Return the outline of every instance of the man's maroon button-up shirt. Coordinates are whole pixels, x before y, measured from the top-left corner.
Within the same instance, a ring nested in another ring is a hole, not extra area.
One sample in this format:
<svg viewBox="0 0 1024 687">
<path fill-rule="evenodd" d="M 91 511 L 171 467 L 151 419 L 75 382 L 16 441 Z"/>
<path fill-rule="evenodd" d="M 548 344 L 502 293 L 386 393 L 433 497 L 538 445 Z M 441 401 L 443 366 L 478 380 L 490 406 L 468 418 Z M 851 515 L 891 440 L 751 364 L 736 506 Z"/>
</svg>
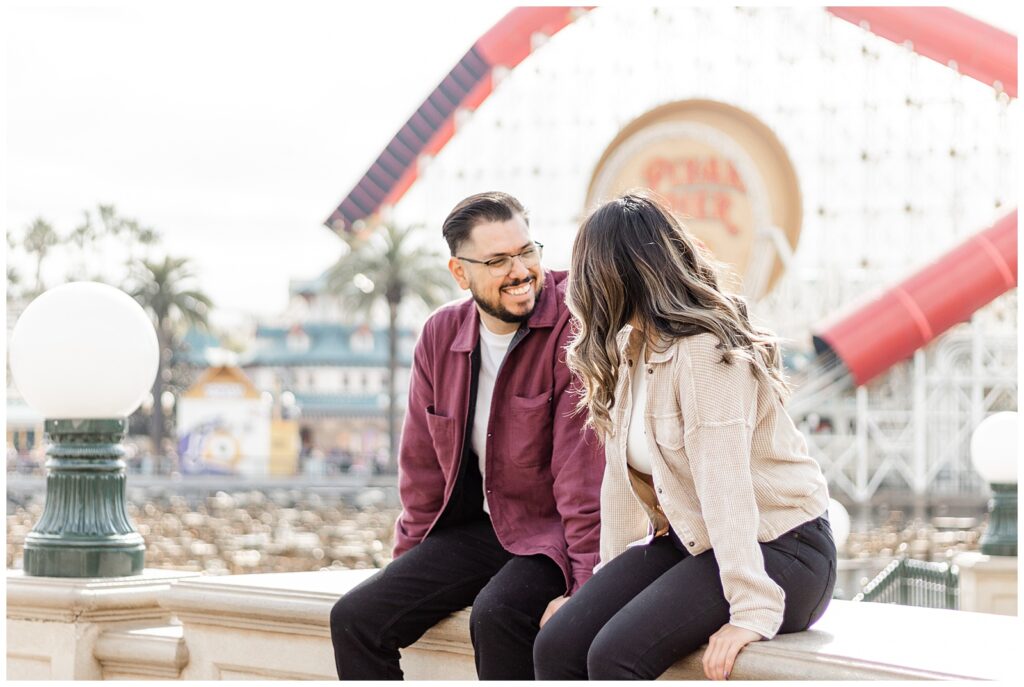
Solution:
<svg viewBox="0 0 1024 687">
<path fill-rule="evenodd" d="M 495 382 L 488 430 L 485 485 L 491 520 L 500 543 L 511 553 L 519 555 L 543 554 L 554 560 L 563 570 L 570 595 L 589 578 L 599 555 L 599 495 L 604 463 L 604 450 L 591 430 L 583 430 L 584 414 L 573 412 L 578 398 L 570 389 L 573 379 L 565 363 L 565 347 L 571 337 L 570 314 L 565 304 L 566 273 L 548 271 L 535 309 L 504 361 Z M 479 313 L 472 299 L 440 308 L 427 321 L 415 349 L 408 404 L 399 451 L 399 488 L 403 510 L 396 523 L 394 554 L 396 558 L 426 537 L 444 509 L 454 486 L 466 436 L 472 352 L 479 338 Z"/>
</svg>

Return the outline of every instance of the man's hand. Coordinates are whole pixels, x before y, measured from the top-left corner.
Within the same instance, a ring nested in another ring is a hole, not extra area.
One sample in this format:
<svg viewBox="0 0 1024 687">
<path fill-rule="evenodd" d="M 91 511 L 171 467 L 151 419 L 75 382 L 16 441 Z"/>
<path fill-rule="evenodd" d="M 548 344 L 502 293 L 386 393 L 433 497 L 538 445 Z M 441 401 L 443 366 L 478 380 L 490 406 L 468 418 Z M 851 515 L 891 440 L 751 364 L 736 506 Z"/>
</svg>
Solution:
<svg viewBox="0 0 1024 687">
<path fill-rule="evenodd" d="M 540 620 L 540 627 L 543 627 L 557 611 L 561 606 L 569 600 L 569 597 L 561 596 L 552 600 L 548 605 Z"/>
<path fill-rule="evenodd" d="M 702 662 L 705 675 L 709 680 L 719 680 L 728 679 L 738 654 L 747 644 L 762 639 L 761 635 L 750 630 L 726 624 L 710 637 L 708 647 L 703 655 Z"/>
</svg>

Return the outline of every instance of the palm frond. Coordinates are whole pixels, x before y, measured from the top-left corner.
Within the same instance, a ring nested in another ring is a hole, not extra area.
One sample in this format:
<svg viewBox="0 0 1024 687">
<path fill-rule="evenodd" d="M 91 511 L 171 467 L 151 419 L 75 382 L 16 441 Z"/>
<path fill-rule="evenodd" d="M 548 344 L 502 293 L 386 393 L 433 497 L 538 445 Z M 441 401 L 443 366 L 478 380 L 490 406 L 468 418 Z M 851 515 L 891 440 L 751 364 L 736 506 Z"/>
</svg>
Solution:
<svg viewBox="0 0 1024 687">
<path fill-rule="evenodd" d="M 142 260 L 132 266 L 130 295 L 147 310 L 159 330 L 176 334 L 189 325 L 204 329 L 208 326 L 208 315 L 213 305 L 210 297 L 190 285 L 195 278 L 189 259 L 167 256 L 161 261 Z"/>
</svg>

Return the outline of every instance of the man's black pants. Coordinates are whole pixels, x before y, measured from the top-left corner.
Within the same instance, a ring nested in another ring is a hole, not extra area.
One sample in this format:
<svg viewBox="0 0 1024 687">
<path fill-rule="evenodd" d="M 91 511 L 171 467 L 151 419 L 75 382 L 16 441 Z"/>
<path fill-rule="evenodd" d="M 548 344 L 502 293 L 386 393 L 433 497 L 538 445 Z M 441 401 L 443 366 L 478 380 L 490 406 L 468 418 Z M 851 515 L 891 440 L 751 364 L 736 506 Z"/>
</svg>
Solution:
<svg viewBox="0 0 1024 687">
<path fill-rule="evenodd" d="M 599 680 L 656 679 L 679 659 L 696 650 L 730 619 L 730 609 L 722 588 L 719 568 L 712 549 L 692 557 L 673 532 L 646 545 L 631 547 L 599 570 L 545 625 L 535 642 L 536 678 L 546 680 Z M 786 594 L 783 620 L 779 633 L 803 631 L 820 618 L 831 599 L 836 577 L 836 552 L 827 518 L 818 517 L 761 546 L 767 575 L 780 585 Z"/>
<path fill-rule="evenodd" d="M 539 629 L 539 620 L 551 600 L 565 593 L 565 580 L 557 563 L 544 555 L 516 556 L 503 549 L 488 518 L 433 531 L 427 538 L 341 598 L 332 609 L 330 621 L 337 670 L 340 680 L 402 679 L 399 650 L 414 643 L 434 624 L 454 612 L 472 605 L 470 628 L 479 679 L 534 679 L 533 643 Z"/>
</svg>

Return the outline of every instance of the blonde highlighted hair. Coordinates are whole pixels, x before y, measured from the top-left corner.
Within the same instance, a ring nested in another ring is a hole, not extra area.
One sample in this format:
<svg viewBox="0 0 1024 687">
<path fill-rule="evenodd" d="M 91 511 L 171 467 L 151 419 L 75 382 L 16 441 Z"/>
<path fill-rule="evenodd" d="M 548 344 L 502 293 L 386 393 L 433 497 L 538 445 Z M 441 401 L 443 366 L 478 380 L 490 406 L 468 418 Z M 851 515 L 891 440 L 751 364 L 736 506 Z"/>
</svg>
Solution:
<svg viewBox="0 0 1024 687">
<path fill-rule="evenodd" d="M 566 301 L 575 319 L 576 333 L 567 350 L 567 364 L 583 383 L 577 410 L 588 412 L 587 424 L 605 439 L 611 427 L 611 416 L 620 363 L 617 336 L 626 325 L 636 320 L 650 343 L 660 339 L 672 340 L 705 332 L 713 333 L 719 340 L 723 364 L 734 364 L 738 358 L 751 364 L 759 381 L 769 385 L 783 399 L 790 390 L 783 375 L 779 342 L 773 334 L 751 324 L 743 298 L 722 292 L 716 267 L 697 240 L 683 228 L 664 204 L 645 192 L 630 192 L 597 208 L 584 221 L 574 242 Z"/>
</svg>

